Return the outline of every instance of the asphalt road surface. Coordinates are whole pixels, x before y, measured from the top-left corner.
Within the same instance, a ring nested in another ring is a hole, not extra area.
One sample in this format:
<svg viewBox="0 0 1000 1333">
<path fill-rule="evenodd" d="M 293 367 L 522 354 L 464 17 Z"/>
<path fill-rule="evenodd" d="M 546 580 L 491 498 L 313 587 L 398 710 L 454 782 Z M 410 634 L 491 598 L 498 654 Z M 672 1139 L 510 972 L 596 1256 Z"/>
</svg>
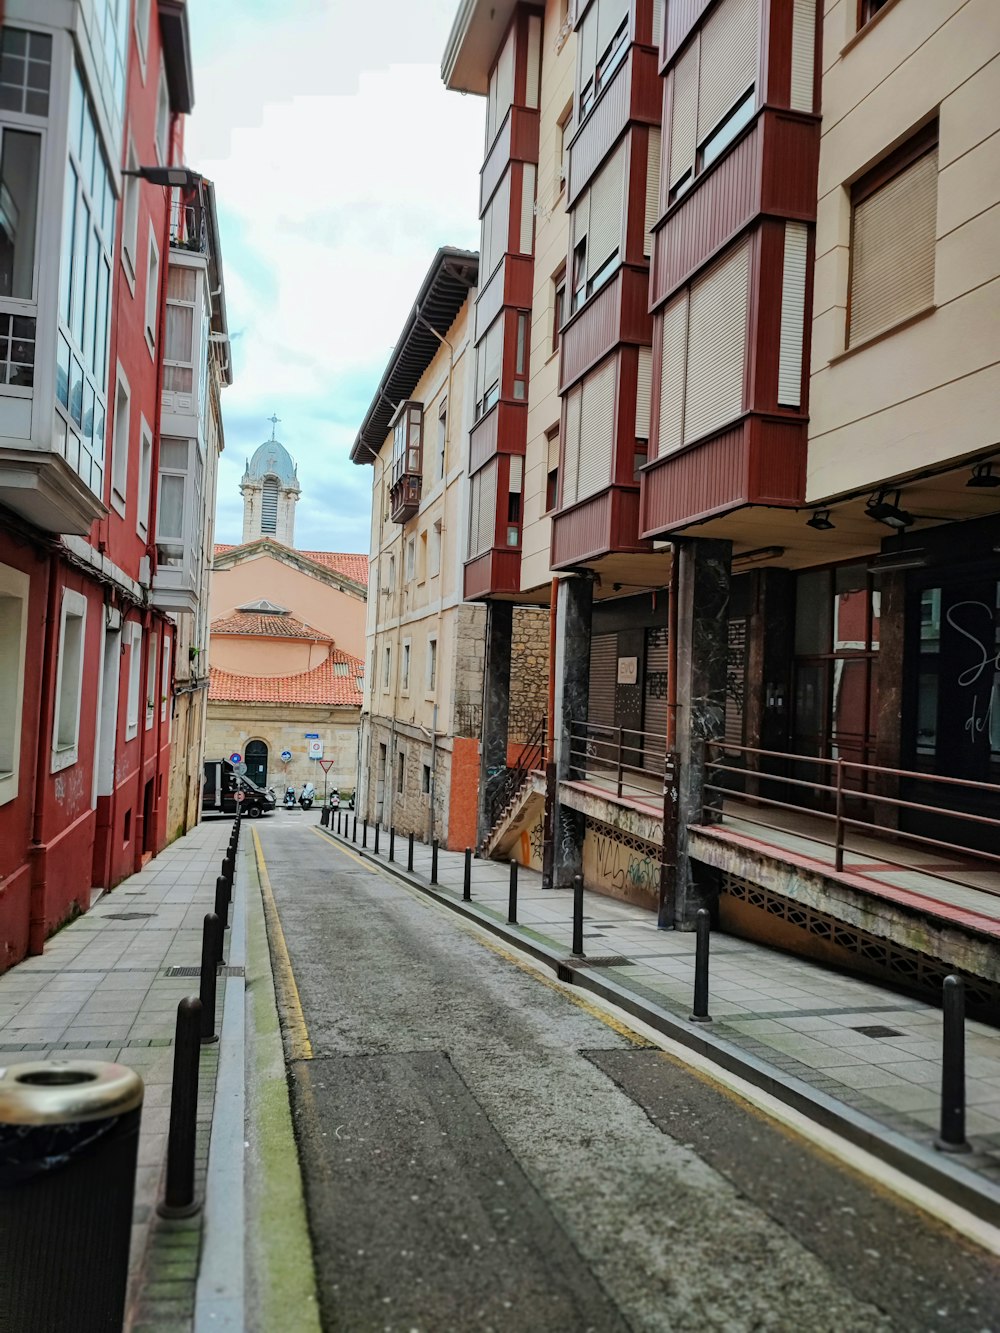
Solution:
<svg viewBox="0 0 1000 1333">
<path fill-rule="evenodd" d="M 1000 1263 L 885 1193 L 672 1058 L 615 1027 L 566 991 L 512 960 L 449 913 L 338 849 L 305 822 L 276 818 L 257 825 L 312 1048 L 312 1059 L 297 1058 L 286 1042 L 324 1325 L 328 1331 L 615 1333 L 619 1330 L 969 1331 L 1000 1333 Z"/>
</svg>

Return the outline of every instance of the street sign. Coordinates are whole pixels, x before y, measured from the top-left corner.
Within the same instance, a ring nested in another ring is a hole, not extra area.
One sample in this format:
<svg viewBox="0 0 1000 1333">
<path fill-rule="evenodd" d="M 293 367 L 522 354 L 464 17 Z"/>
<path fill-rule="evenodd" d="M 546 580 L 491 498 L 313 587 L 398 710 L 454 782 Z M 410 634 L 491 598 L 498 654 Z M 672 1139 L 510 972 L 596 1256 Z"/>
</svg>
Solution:
<svg viewBox="0 0 1000 1333">
<path fill-rule="evenodd" d="M 242 803 L 245 799 L 245 792 L 237 790 L 233 795 L 233 799 L 237 804 Z"/>
<path fill-rule="evenodd" d="M 319 733 L 304 733 L 304 738 L 308 740 L 319 739 Z"/>
<path fill-rule="evenodd" d="M 230 763 L 235 765 L 241 762 L 242 758 L 241 754 L 239 752 L 235 752 L 230 755 Z"/>
<path fill-rule="evenodd" d="M 240 761 L 234 761 L 233 764 L 234 773 L 239 776 L 244 776 L 247 772 L 247 763 Z"/>
<path fill-rule="evenodd" d="M 319 763 L 324 773 L 328 773 L 333 766 L 335 761 L 331 759 L 320 759 Z"/>
<path fill-rule="evenodd" d="M 287 749 L 282 751 L 280 756 L 282 761 L 286 763 L 290 761 L 292 757 L 292 753 Z"/>
<path fill-rule="evenodd" d="M 308 739 L 307 751 L 309 759 L 322 760 L 324 751 L 323 741 L 317 737 Z"/>
</svg>

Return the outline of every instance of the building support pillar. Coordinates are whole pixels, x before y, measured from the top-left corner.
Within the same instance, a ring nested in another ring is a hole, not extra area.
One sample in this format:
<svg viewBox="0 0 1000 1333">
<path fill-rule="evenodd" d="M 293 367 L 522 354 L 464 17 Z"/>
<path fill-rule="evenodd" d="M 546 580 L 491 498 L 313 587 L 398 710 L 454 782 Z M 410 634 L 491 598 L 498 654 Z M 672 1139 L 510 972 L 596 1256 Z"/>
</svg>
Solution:
<svg viewBox="0 0 1000 1333">
<path fill-rule="evenodd" d="M 555 776 L 555 797 L 552 824 L 552 888 L 571 888 L 574 875 L 583 874 L 583 848 L 585 832 L 585 816 L 561 802 L 559 783 L 578 777 L 571 750 L 572 724 L 588 721 L 591 636 L 594 580 L 590 575 L 561 579 L 558 585 L 556 616 L 556 653 L 551 668 L 555 673 L 554 710 Z"/>
<path fill-rule="evenodd" d="M 880 577 L 880 608 L 878 628 L 877 687 L 876 741 L 874 763 L 881 768 L 896 769 L 901 768 L 902 742 L 903 680 L 905 645 L 905 613 L 907 594 L 907 574 L 902 571 L 884 571 Z M 899 807 L 876 802 L 874 809 L 874 823 L 889 829 L 899 829 Z M 894 774 L 876 774 L 875 790 L 878 795 L 894 799 L 900 797 L 899 780 Z"/>
<path fill-rule="evenodd" d="M 499 776 L 507 767 L 513 615 L 513 602 L 494 600 L 487 604 L 487 623 L 484 671 L 484 697 L 477 828 L 477 841 L 481 846 L 491 831 L 489 798 Z M 495 777 L 491 787 L 491 770 Z"/>
<path fill-rule="evenodd" d="M 704 791 L 709 744 L 723 736 L 728 648 L 728 608 L 731 573 L 731 541 L 686 538 L 677 545 L 678 573 L 677 640 L 675 659 L 677 674 L 677 701 L 676 748 L 679 760 L 677 881 L 674 908 L 675 928 L 693 930 L 698 909 L 711 906 L 713 897 L 709 872 L 703 868 L 695 876 L 688 851 L 688 826 L 703 821 Z"/>
</svg>

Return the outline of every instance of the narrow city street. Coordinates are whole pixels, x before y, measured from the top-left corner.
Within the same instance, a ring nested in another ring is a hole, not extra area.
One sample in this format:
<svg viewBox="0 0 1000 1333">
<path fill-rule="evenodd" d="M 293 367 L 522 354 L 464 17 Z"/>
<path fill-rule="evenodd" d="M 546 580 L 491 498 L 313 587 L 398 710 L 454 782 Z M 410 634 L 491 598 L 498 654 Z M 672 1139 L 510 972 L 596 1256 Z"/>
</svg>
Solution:
<svg viewBox="0 0 1000 1333">
<path fill-rule="evenodd" d="M 479 935 L 474 929 L 323 837 L 308 818 L 278 816 L 255 826 L 275 907 L 270 929 L 324 1324 L 328 1330 L 538 1330 L 701 1329 L 858 1330 L 1000 1330 L 1000 1263 L 837 1163 Z"/>
</svg>

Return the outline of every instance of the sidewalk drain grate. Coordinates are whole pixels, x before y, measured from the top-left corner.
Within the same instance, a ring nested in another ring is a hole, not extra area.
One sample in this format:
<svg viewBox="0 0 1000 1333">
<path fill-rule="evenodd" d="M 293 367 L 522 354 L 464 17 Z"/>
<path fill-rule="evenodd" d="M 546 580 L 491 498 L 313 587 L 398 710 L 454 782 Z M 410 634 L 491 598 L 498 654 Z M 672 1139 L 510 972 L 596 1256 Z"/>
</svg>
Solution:
<svg viewBox="0 0 1000 1333">
<path fill-rule="evenodd" d="M 158 915 L 154 912 L 128 911 L 127 912 L 107 913 L 100 914 L 103 919 L 108 919 L 126 921 L 142 920 L 151 918 Z"/>
<path fill-rule="evenodd" d="M 200 966 L 171 966 L 165 970 L 165 976 L 170 978 L 187 977 L 200 977 Z M 223 977 L 245 977 L 244 965 L 225 965 L 217 968 L 217 975 Z"/>
<path fill-rule="evenodd" d="M 574 965 L 578 967 L 582 966 L 593 967 L 616 967 L 629 965 L 632 960 L 624 956 L 585 956 L 578 959 L 573 959 Z"/>
<path fill-rule="evenodd" d="M 880 1025 L 855 1026 L 852 1030 L 871 1038 L 887 1038 L 891 1037 L 902 1036 L 902 1032 L 891 1027 Z"/>
</svg>

